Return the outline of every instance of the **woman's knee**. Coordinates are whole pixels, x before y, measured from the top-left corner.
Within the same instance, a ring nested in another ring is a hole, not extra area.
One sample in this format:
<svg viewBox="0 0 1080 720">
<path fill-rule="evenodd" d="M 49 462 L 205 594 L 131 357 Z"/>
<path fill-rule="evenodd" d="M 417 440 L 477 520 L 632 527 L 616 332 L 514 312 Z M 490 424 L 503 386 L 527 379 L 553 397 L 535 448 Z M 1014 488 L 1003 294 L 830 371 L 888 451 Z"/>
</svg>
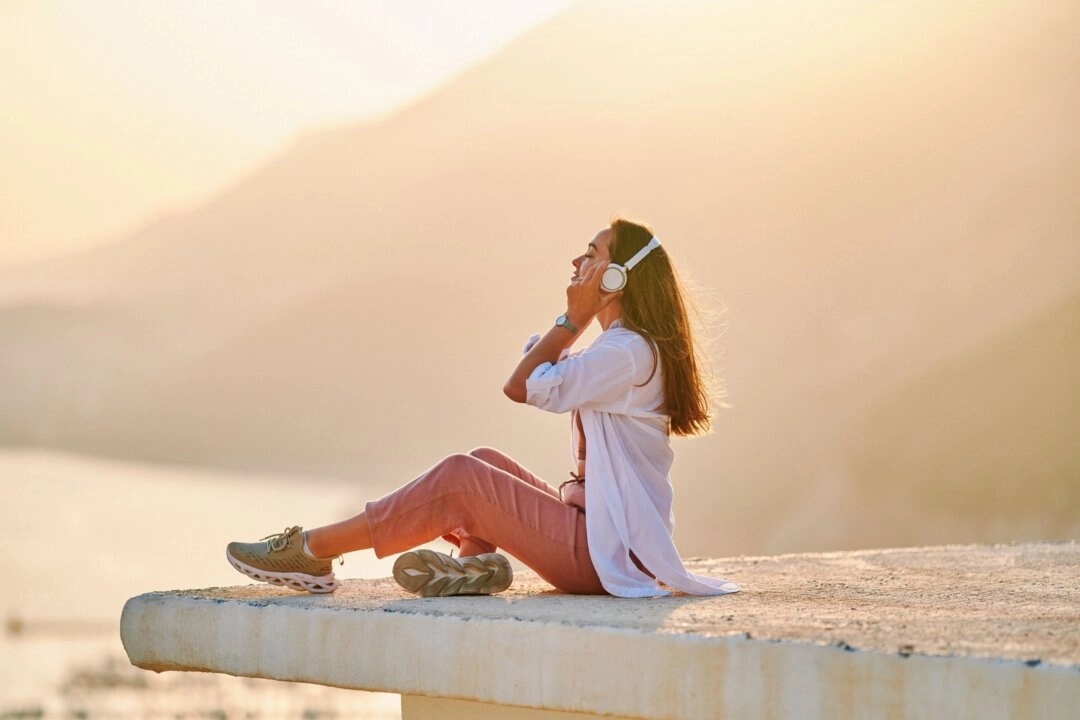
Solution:
<svg viewBox="0 0 1080 720">
<path fill-rule="evenodd" d="M 471 504 L 475 498 L 482 498 L 494 502 L 503 494 L 503 488 L 517 483 L 516 479 L 504 472 L 499 468 L 470 453 L 457 453 L 444 457 L 429 475 L 428 481 L 431 485 L 431 492 L 449 502 Z"/>
<path fill-rule="evenodd" d="M 469 451 L 469 456 L 493 467 L 497 467 L 501 470 L 506 470 L 508 458 L 504 453 L 499 451 L 494 448 L 490 448 L 482 446 Z"/>
<path fill-rule="evenodd" d="M 481 446 L 469 451 L 468 455 L 489 464 L 494 465 L 505 458 L 505 455 L 499 451 L 491 447 Z"/>
<path fill-rule="evenodd" d="M 476 457 L 471 454 L 461 453 L 455 453 L 446 456 L 440 461 L 436 467 L 448 478 L 459 478 L 475 470 L 478 464 L 482 462 Z"/>
<path fill-rule="evenodd" d="M 457 453 L 446 456 L 437 466 L 437 485 L 445 494 L 465 493 L 474 494 L 478 488 L 477 478 L 493 469 L 489 464 L 471 454 L 461 453 Z"/>
</svg>

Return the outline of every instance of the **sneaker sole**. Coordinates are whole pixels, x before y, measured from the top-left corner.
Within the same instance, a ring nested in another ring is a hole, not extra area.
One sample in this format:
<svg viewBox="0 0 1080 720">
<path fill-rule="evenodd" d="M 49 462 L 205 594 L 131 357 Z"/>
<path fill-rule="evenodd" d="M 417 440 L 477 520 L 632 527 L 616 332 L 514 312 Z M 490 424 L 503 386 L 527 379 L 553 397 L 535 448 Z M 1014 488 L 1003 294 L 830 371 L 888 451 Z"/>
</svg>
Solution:
<svg viewBox="0 0 1080 720">
<path fill-rule="evenodd" d="M 227 550 L 226 555 L 229 562 L 236 570 L 257 581 L 286 587 L 298 591 L 304 591 L 318 594 L 335 592 L 340 585 L 333 573 L 322 577 L 301 573 L 282 573 L 263 570 L 248 565 L 236 559 Z"/>
<path fill-rule="evenodd" d="M 422 549 L 402 554 L 395 562 L 392 575 L 401 587 L 422 597 L 442 597 L 462 595 L 488 595 L 506 590 L 513 581 L 513 571 L 506 557 L 496 553 L 490 553 L 456 559 L 431 550 Z"/>
</svg>

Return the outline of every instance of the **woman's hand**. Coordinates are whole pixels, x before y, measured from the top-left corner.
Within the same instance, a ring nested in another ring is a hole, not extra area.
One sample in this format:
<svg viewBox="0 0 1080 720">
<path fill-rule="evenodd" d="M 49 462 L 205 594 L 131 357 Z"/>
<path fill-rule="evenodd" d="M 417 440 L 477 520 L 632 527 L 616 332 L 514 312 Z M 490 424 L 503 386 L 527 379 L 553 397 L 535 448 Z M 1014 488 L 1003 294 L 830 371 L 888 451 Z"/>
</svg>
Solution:
<svg viewBox="0 0 1080 720">
<path fill-rule="evenodd" d="M 585 510 L 585 491 L 583 483 L 568 483 L 561 488 L 560 495 L 562 500 L 565 504 Z"/>
<path fill-rule="evenodd" d="M 567 297 L 567 316 L 578 328 L 584 328 L 602 309 L 622 296 L 622 291 L 611 293 L 605 292 L 599 287 L 603 274 L 610 262 L 603 261 L 588 268 L 583 275 L 572 280 L 566 291 Z"/>
</svg>

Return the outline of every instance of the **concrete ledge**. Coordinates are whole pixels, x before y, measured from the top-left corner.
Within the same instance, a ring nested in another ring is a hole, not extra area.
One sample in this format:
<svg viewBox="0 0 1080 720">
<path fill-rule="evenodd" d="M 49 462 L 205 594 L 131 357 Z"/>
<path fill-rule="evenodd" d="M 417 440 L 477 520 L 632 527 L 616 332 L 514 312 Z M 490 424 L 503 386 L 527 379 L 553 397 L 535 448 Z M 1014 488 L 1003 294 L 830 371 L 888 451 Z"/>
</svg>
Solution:
<svg viewBox="0 0 1080 720">
<path fill-rule="evenodd" d="M 1065 717 L 1080 706 L 1080 544 L 1051 543 L 1004 546 L 961 546 L 688 561 L 692 570 L 731 578 L 743 584 L 743 593 L 716 598 L 683 596 L 641 600 L 563 595 L 530 575 L 519 576 L 511 590 L 495 597 L 423 599 L 408 596 L 390 580 L 350 581 L 334 597 L 302 595 L 264 585 L 145 594 L 127 601 L 121 621 L 122 640 L 133 664 L 152 670 L 200 670 L 456 700 L 461 716 L 498 717 L 491 705 L 638 718 L 775 717 Z M 404 717 L 454 717 L 452 704 L 408 697 L 403 703 Z"/>
</svg>

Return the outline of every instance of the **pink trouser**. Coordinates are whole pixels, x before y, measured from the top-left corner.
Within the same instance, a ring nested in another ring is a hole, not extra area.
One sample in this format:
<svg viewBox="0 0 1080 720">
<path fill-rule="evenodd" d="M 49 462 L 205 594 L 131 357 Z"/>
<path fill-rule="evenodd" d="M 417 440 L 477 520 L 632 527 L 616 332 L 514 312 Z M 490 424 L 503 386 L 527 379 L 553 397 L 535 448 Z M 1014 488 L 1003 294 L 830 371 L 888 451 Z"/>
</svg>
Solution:
<svg viewBox="0 0 1080 720">
<path fill-rule="evenodd" d="M 588 550 L 584 512 L 559 500 L 558 491 L 498 451 L 480 447 L 467 454 L 452 454 L 406 485 L 366 505 L 365 513 L 375 553 L 380 558 L 399 553 L 441 537 L 462 548 L 462 554 L 469 555 L 504 549 L 558 589 L 574 594 L 601 594 L 605 592 L 594 569 Z"/>
</svg>

